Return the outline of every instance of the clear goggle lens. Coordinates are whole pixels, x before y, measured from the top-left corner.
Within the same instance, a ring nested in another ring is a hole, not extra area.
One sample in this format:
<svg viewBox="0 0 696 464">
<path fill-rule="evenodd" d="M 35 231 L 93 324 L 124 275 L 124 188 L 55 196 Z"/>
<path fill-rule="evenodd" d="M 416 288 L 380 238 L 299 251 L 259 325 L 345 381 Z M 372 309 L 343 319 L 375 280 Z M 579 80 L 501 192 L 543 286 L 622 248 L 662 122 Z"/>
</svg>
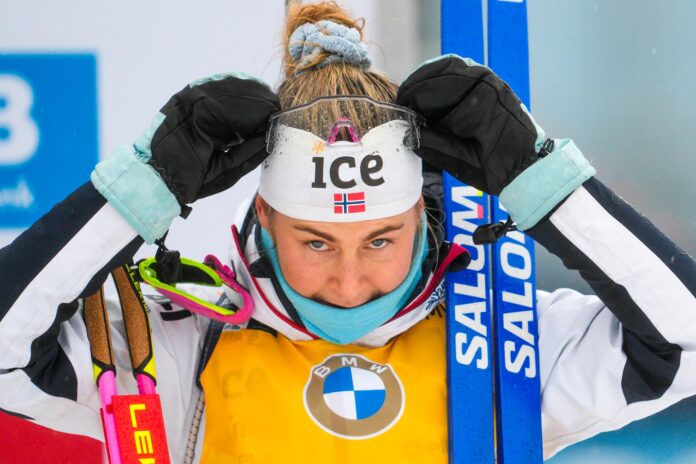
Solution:
<svg viewBox="0 0 696 464">
<path fill-rule="evenodd" d="M 267 150 L 271 154 L 277 146 L 283 142 L 282 138 L 287 136 L 283 129 L 287 127 L 310 132 L 328 144 L 343 141 L 359 143 L 365 134 L 372 129 L 387 123 L 394 121 L 405 126 L 403 145 L 409 149 L 416 149 L 419 145 L 419 127 L 421 119 L 418 114 L 407 108 L 392 104 L 377 101 L 365 96 L 334 96 L 319 98 L 308 104 L 288 109 L 275 115 L 270 118 L 270 125 L 267 135 Z"/>
</svg>

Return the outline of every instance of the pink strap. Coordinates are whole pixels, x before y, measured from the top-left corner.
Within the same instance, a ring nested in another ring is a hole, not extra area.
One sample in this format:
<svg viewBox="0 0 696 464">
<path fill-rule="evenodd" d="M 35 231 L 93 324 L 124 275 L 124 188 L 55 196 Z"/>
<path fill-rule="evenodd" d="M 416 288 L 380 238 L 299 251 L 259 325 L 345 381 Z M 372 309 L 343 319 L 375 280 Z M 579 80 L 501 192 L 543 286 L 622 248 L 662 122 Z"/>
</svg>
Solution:
<svg viewBox="0 0 696 464">
<path fill-rule="evenodd" d="M 249 291 L 237 281 L 235 272 L 228 266 L 222 263 L 218 258 L 211 254 L 206 256 L 204 263 L 212 267 L 223 281 L 226 284 L 242 296 L 243 302 L 242 308 L 234 315 L 238 320 L 237 325 L 247 321 L 251 318 L 252 313 L 255 306 L 253 299 Z"/>
<path fill-rule="evenodd" d="M 212 268 L 224 283 L 242 296 L 243 303 L 241 308 L 233 314 L 225 315 L 180 293 L 171 291 L 164 288 L 155 287 L 155 290 L 168 298 L 173 302 L 190 311 L 210 319 L 232 325 L 240 325 L 248 321 L 251 317 L 255 305 L 251 295 L 236 279 L 234 271 L 213 255 L 207 255 L 203 263 Z"/>
<path fill-rule="evenodd" d="M 334 144 L 339 133 L 341 128 L 345 128 L 348 132 L 352 142 L 355 143 L 359 143 L 360 139 L 357 134 L 352 122 L 349 118 L 341 118 L 336 120 L 336 121 L 332 127 L 327 143 L 330 144 Z"/>
</svg>

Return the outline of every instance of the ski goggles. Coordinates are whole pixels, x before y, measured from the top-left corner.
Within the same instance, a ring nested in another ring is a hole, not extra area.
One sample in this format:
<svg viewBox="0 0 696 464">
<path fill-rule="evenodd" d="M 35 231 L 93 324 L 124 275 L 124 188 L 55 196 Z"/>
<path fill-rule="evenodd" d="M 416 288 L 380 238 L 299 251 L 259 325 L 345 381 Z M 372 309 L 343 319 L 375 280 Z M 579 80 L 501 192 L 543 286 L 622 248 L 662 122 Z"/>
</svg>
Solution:
<svg viewBox="0 0 696 464">
<path fill-rule="evenodd" d="M 332 96 L 321 97 L 307 104 L 291 108 L 272 116 L 269 121 L 270 125 L 267 133 L 266 144 L 268 153 L 273 153 L 274 149 L 285 142 L 288 132 L 286 128 L 297 129 L 311 133 L 330 145 L 338 141 L 360 143 L 364 135 L 373 129 L 391 122 L 404 127 L 402 144 L 405 148 L 413 150 L 419 147 L 419 126 L 423 123 L 423 118 L 410 109 L 385 102 L 380 102 L 365 96 Z"/>
<path fill-rule="evenodd" d="M 232 325 L 241 325 L 248 321 L 254 308 L 254 303 L 251 295 L 246 288 L 237 281 L 235 272 L 212 255 L 207 255 L 203 263 L 184 258 L 180 258 L 178 252 L 166 251 L 175 254 L 169 259 L 153 258 L 144 259 L 137 263 L 137 269 L 140 280 L 146 283 L 173 302 L 193 312 L 212 319 Z M 181 283 L 190 283 L 213 287 L 228 287 L 238 294 L 242 302 L 241 307 L 222 307 L 203 300 L 177 287 Z M 161 267 L 166 261 L 175 266 L 177 277 L 172 279 L 163 277 L 167 272 Z"/>
</svg>

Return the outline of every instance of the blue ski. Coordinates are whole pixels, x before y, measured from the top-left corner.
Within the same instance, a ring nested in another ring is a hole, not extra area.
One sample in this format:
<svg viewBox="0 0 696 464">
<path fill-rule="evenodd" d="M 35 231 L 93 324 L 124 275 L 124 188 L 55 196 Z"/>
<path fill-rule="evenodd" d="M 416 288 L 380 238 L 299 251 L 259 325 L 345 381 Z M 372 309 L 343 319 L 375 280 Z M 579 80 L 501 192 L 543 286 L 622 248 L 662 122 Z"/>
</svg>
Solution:
<svg viewBox="0 0 696 464">
<path fill-rule="evenodd" d="M 493 350 L 494 362 L 496 429 L 496 442 L 498 463 L 509 464 L 533 464 L 542 462 L 541 412 L 538 354 L 538 327 L 536 313 L 534 247 L 532 239 L 519 231 L 513 231 L 498 240 L 493 248 L 494 335 L 495 344 Z M 493 223 L 506 220 L 508 215 L 496 197 L 492 197 L 492 211 Z"/>
<path fill-rule="evenodd" d="M 495 458 L 493 371 L 491 349 L 491 325 L 490 282 L 491 266 L 489 245 L 474 245 L 472 235 L 477 226 L 490 222 L 489 196 L 471 186 L 464 184 L 444 173 L 444 189 L 447 238 L 469 250 L 472 260 L 467 269 L 448 273 L 446 277 L 446 296 L 448 411 L 449 462 L 454 463 L 493 463 Z"/>
<path fill-rule="evenodd" d="M 449 414 L 449 462 L 512 463 L 541 463 L 542 454 L 537 322 L 535 306 L 535 278 L 533 242 L 521 232 L 511 232 L 490 250 L 489 246 L 475 246 L 471 236 L 477 225 L 507 220 L 507 214 L 496 199 L 458 181 L 444 173 L 444 195 L 448 239 L 465 247 L 472 254 L 472 262 L 467 270 L 447 275 L 447 351 Z M 529 79 L 526 6 L 525 0 L 488 0 L 488 65 L 510 84 L 525 104 L 529 107 Z M 485 63 L 482 0 L 442 0 L 442 52 L 470 57 L 481 64 Z"/>
<path fill-rule="evenodd" d="M 498 240 L 493 247 L 494 331 L 494 367 L 496 415 L 496 441 L 498 462 L 504 464 L 522 463 L 527 464 L 541 463 L 543 459 L 541 428 L 541 413 L 538 356 L 538 328 L 536 311 L 534 246 L 532 240 L 520 232 L 509 232 L 506 236 Z M 529 60 L 526 0 L 488 0 L 488 66 L 508 83 L 528 108 L 530 104 Z M 492 222 L 506 221 L 508 215 L 496 197 L 491 197 Z"/>
<path fill-rule="evenodd" d="M 447 173 L 443 173 L 447 239 L 465 247 L 471 255 L 472 261 L 468 269 L 455 273 L 449 273 L 446 278 L 447 326 L 447 346 L 449 463 L 493 463 L 495 459 L 493 388 L 491 357 L 490 246 L 474 246 L 472 236 L 477 226 L 491 222 L 489 196 L 474 188 L 463 184 Z M 480 63 L 484 63 L 484 38 L 481 0 L 441 0 L 441 38 L 443 54 L 452 53 L 471 58 Z"/>
</svg>

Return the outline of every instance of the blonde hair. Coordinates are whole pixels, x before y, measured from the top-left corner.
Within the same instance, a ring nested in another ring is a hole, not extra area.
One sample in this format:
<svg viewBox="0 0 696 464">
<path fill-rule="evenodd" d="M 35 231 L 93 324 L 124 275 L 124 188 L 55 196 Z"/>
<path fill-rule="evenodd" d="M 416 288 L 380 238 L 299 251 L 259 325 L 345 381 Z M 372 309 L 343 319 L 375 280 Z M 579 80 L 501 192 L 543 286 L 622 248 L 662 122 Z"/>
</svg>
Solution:
<svg viewBox="0 0 696 464">
<path fill-rule="evenodd" d="M 364 18 L 355 18 L 346 10 L 333 1 L 311 4 L 292 3 L 288 11 L 284 36 L 284 80 L 277 91 L 282 109 L 306 104 L 320 97 L 343 95 L 358 95 L 367 96 L 379 101 L 394 103 L 396 96 L 397 84 L 381 74 L 342 62 L 328 64 L 322 67 L 315 67 L 330 55 L 323 51 L 311 59 L 300 62 L 293 60 L 288 49 L 290 38 L 293 32 L 305 23 L 313 24 L 323 20 L 327 20 L 358 30 L 363 41 Z M 299 75 L 295 73 L 305 70 L 310 70 Z"/>
</svg>

